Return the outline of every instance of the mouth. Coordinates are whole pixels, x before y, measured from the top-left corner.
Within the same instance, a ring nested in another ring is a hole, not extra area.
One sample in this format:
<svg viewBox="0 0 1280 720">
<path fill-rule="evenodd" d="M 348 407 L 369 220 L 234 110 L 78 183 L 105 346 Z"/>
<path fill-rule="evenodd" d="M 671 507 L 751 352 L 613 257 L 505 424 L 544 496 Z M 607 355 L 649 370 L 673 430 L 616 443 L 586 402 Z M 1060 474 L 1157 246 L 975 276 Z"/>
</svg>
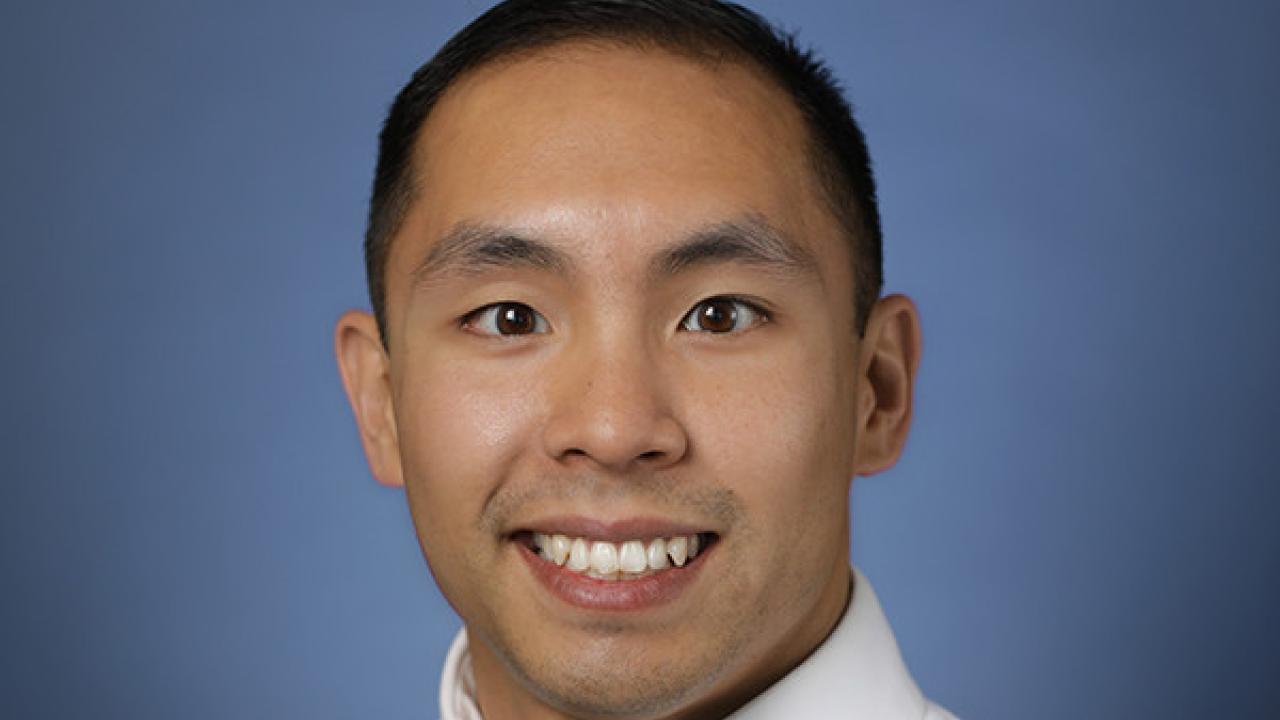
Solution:
<svg viewBox="0 0 1280 720">
<path fill-rule="evenodd" d="M 592 524 L 566 523 L 566 527 L 549 527 L 521 530 L 511 534 L 509 538 L 535 577 L 552 596 L 579 609 L 607 611 L 633 611 L 649 609 L 674 601 L 697 577 L 715 551 L 720 538 L 716 532 L 667 527 L 646 532 L 640 528 L 603 528 Z"/>
<path fill-rule="evenodd" d="M 717 542 L 718 535 L 711 532 L 701 532 L 667 537 L 635 538 L 621 542 L 585 537 L 575 537 L 562 533 L 549 533 L 530 531 L 522 531 L 513 535 L 513 539 L 545 562 L 586 577 L 604 581 L 630 581 L 652 576 L 673 569 L 679 569 L 691 564 Z"/>
</svg>

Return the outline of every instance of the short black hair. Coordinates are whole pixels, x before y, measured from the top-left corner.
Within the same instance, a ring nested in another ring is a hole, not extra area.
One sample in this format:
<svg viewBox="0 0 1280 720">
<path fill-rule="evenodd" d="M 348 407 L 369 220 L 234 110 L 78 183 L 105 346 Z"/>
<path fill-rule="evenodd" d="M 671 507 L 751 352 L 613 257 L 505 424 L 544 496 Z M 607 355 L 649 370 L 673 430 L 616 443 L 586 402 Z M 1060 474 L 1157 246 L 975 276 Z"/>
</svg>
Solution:
<svg viewBox="0 0 1280 720">
<path fill-rule="evenodd" d="M 714 0 L 507 0 L 490 9 L 454 36 L 416 72 L 398 94 L 382 127 L 364 247 L 368 287 L 382 342 L 386 345 L 385 272 L 391 239 L 399 229 L 416 193 L 412 162 L 417 135 L 434 106 L 451 84 L 469 71 L 496 60 L 573 41 L 600 42 L 658 48 L 714 61 L 735 61 L 754 66 L 786 92 L 800 111 L 808 129 L 811 162 L 831 209 L 848 236 L 852 251 L 855 291 L 855 330 L 861 335 L 882 286 L 882 241 L 874 178 L 864 136 L 829 69 L 808 50 L 800 48 L 793 37 L 739 4 Z"/>
</svg>

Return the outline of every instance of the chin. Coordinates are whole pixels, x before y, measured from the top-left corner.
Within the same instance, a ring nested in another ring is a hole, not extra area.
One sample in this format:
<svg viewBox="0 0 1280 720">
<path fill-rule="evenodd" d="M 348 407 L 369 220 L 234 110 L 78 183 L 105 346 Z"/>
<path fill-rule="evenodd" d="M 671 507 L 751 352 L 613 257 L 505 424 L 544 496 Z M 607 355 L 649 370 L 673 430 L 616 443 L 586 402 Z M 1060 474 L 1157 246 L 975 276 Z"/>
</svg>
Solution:
<svg viewBox="0 0 1280 720">
<path fill-rule="evenodd" d="M 732 652 L 715 652 L 713 657 L 696 657 L 657 651 L 619 638 L 564 649 L 564 653 L 543 655 L 538 661 L 510 665 L 527 690 L 547 705 L 573 717 L 584 718 L 663 718 L 675 714 L 688 705 L 691 699 L 704 696 L 716 679 L 722 676 Z"/>
</svg>

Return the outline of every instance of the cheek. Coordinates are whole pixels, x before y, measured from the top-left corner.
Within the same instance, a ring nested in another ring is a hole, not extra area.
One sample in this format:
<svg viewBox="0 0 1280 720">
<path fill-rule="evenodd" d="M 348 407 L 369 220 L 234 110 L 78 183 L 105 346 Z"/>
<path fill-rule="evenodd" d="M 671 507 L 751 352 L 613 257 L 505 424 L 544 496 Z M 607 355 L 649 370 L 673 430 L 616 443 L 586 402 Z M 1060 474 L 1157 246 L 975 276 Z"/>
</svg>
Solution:
<svg viewBox="0 0 1280 720">
<path fill-rule="evenodd" d="M 849 392 L 841 384 L 836 353 L 814 350 L 814 344 L 795 343 L 787 352 L 771 354 L 767 362 L 744 366 L 715 383 L 704 383 L 710 390 L 699 404 L 697 423 L 708 463 L 715 465 L 715 475 L 740 496 L 754 531 L 778 540 L 782 534 L 798 538 L 812 532 L 826 532 L 844 517 L 854 440 L 853 405 Z"/>
<path fill-rule="evenodd" d="M 454 361 L 444 357 L 407 363 L 411 369 L 403 377 L 397 404 L 401 448 L 407 487 L 421 533 L 448 540 L 461 537 L 457 532 L 474 524 L 492 490 L 508 476 L 513 462 L 532 439 L 531 432 L 536 425 L 536 393 L 530 393 L 526 377 L 516 372 L 495 372 L 475 362 Z"/>
</svg>

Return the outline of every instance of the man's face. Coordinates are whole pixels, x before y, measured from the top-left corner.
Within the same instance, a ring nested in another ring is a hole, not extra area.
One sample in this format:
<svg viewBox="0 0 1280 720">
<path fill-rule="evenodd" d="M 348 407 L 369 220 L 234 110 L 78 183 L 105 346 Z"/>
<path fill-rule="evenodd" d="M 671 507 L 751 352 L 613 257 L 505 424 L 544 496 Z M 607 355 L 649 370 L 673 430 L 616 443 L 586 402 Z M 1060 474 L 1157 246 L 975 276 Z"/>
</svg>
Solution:
<svg viewBox="0 0 1280 720">
<path fill-rule="evenodd" d="M 853 322 L 850 252 L 811 172 L 800 114 L 783 94 L 744 66 L 702 64 L 657 51 L 563 47 L 472 72 L 449 90 L 424 127 L 415 159 L 418 193 L 393 246 L 387 270 L 391 392 L 402 474 L 422 548 L 446 597 L 467 623 L 481 694 L 530 697 L 557 710 L 584 715 L 658 715 L 713 706 L 774 679 L 820 641 L 840 612 L 848 588 L 847 493 L 854 466 L 858 348 Z M 637 539 L 647 559 L 655 541 L 699 535 L 702 551 L 683 566 L 595 577 L 538 556 L 539 534 L 581 540 L 606 570 L 610 548 L 591 550 L 601 540 L 634 562 Z"/>
</svg>

